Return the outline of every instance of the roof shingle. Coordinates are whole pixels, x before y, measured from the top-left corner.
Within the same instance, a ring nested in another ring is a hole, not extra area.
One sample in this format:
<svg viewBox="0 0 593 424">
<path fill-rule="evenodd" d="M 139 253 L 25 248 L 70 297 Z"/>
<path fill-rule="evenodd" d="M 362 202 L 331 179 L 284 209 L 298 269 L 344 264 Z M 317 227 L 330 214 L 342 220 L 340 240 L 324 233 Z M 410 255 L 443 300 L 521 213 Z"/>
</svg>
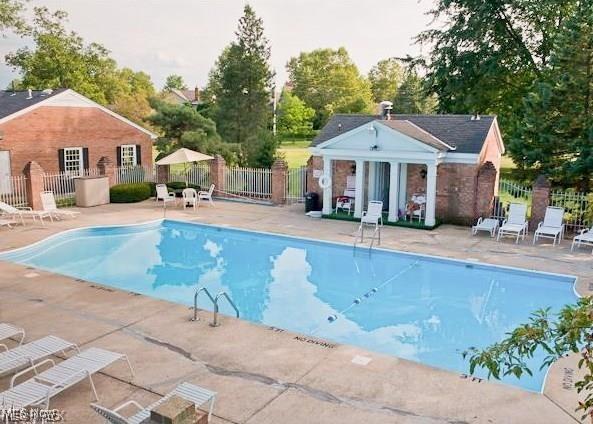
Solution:
<svg viewBox="0 0 593 424">
<path fill-rule="evenodd" d="M 0 91 L 0 119 L 4 118 L 26 108 L 49 98 L 66 90 L 67 89 L 57 89 L 59 90 L 54 90 L 50 93 L 36 90 L 32 92 L 31 98 L 28 98 L 28 91 Z"/>
</svg>

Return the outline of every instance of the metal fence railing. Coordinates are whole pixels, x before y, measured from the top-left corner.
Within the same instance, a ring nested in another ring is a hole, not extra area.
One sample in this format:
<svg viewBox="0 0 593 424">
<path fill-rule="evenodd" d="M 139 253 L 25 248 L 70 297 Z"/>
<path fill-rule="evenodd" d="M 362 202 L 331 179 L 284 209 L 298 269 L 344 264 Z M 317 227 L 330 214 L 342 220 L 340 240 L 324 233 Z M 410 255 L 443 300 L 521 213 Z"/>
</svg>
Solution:
<svg viewBox="0 0 593 424">
<path fill-rule="evenodd" d="M 183 182 L 191 185 L 198 186 L 203 189 L 207 189 L 209 186 L 211 181 L 210 174 L 210 169 L 208 165 L 198 164 L 182 170 L 176 170 L 170 169 L 168 177 L 168 182 Z"/>
<path fill-rule="evenodd" d="M 73 206 L 75 203 L 75 185 L 74 180 L 82 176 L 96 176 L 100 175 L 100 171 L 95 168 L 90 168 L 84 170 L 79 173 L 62 172 L 54 173 L 47 173 L 43 174 L 43 181 L 44 191 L 53 191 L 56 202 L 59 207 L 64 206 Z"/>
<path fill-rule="evenodd" d="M 560 207 L 564 208 L 564 221 L 567 231 L 572 232 L 577 232 L 586 227 L 590 224 L 586 216 L 586 212 L 589 204 L 588 195 L 584 193 L 577 192 L 573 190 L 557 190 L 550 193 L 550 206 Z"/>
<path fill-rule="evenodd" d="M 533 191 L 531 187 L 521 185 L 512 181 L 501 179 L 499 183 L 499 193 L 498 198 L 494 201 L 493 217 L 501 219 L 506 218 L 506 214 L 508 207 L 511 203 L 522 203 L 528 205 L 528 216 L 531 216 L 531 210 Z"/>
<path fill-rule="evenodd" d="M 303 166 L 298 168 L 291 168 L 287 170 L 285 189 L 285 198 L 287 203 L 295 203 L 304 202 L 305 194 L 307 191 L 307 166 Z"/>
<path fill-rule="evenodd" d="M 28 207 L 26 180 L 25 175 L 19 175 L 17 176 L 10 176 L 0 177 L 0 201 L 16 207 Z"/>
<path fill-rule="evenodd" d="M 272 170 L 265 168 L 248 168 L 234 167 L 225 169 L 224 187 L 221 188 L 222 191 L 228 193 L 249 198 L 268 199 L 272 197 Z"/>
</svg>

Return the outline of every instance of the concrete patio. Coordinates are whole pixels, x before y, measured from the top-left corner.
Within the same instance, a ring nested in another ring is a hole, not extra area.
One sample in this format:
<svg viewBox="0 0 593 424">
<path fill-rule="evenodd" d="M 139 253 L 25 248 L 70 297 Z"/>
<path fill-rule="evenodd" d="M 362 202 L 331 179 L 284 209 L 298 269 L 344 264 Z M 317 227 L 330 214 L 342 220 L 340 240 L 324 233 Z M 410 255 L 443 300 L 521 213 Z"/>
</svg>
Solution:
<svg viewBox="0 0 593 424">
<path fill-rule="evenodd" d="M 189 381 L 218 392 L 213 423 L 519 423 L 556 423 L 579 422 L 574 409 L 578 398 L 572 384 L 578 379 L 575 358 L 565 358 L 551 369 L 544 394 L 531 393 L 512 387 L 485 381 L 472 381 L 457 374 L 350 346 L 336 344 L 224 316 L 222 327 L 212 328 L 208 324 L 212 313 L 201 311 L 199 322 L 189 322 L 190 311 L 184 306 L 10 263 L 0 262 L 0 322 L 9 322 L 27 329 L 27 341 L 51 333 L 77 343 L 82 348 L 97 346 L 128 354 L 136 373 L 133 380 L 124 364 L 116 364 L 94 378 L 101 404 L 112 407 L 132 398 L 146 405 L 183 381 Z M 442 226 L 432 231 L 384 227 L 382 247 L 552 272 L 573 274 L 579 277 L 577 291 L 583 295 L 593 294 L 593 273 L 590 248 L 572 253 L 568 241 L 556 248 L 546 243 L 533 247 L 530 240 L 516 246 L 510 239 L 497 243 L 485 236 L 471 237 L 467 227 Z M 196 212 L 168 209 L 166 217 L 351 243 L 356 227 L 354 223 L 329 220 L 314 220 L 304 216 L 302 206 L 275 207 L 218 201 L 216 208 L 202 207 Z M 0 230 L 0 251 L 20 247 L 67 229 L 85 226 L 134 223 L 163 218 L 163 211 L 152 200 L 133 205 L 109 205 L 83 210 L 79 219 Z M 84 382 L 52 399 L 51 407 L 65 410 L 66 423 L 101 423 L 88 406 L 92 399 L 88 383 Z M 372 359 L 367 365 L 359 365 L 351 360 L 358 355 Z M 0 390 L 8 388 L 10 378 L 2 378 Z"/>
</svg>

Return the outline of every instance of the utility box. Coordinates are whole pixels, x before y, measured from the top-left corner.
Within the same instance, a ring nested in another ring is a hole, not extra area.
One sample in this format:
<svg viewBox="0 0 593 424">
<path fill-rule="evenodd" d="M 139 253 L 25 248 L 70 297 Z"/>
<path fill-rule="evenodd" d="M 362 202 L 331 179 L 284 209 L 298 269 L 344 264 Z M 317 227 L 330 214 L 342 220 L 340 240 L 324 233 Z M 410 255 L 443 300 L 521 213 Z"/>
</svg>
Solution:
<svg viewBox="0 0 593 424">
<path fill-rule="evenodd" d="M 107 176 L 100 176 L 94 177 L 88 176 L 90 177 L 82 177 L 74 179 L 76 206 L 83 207 L 89 207 L 107 204 L 110 203 L 109 186 L 109 180 Z"/>
</svg>

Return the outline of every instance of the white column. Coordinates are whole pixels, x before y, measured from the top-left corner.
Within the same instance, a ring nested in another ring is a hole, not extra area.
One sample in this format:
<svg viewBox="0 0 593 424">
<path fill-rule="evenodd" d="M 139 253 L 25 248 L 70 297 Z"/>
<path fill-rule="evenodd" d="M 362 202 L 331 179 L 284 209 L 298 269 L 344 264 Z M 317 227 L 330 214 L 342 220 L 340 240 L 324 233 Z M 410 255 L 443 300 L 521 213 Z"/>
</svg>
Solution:
<svg viewBox="0 0 593 424">
<path fill-rule="evenodd" d="M 404 210 L 406 206 L 407 198 L 407 163 L 400 163 L 400 167 L 399 194 L 399 209 Z"/>
<path fill-rule="evenodd" d="M 377 200 L 381 200 L 376 198 L 376 178 L 377 162 L 369 161 L 368 164 L 368 185 L 367 183 L 368 191 L 368 201 Z"/>
<path fill-rule="evenodd" d="M 389 202 L 388 221 L 393 222 L 398 220 L 398 215 L 399 202 L 398 198 L 399 190 L 400 164 L 396 161 L 390 161 L 390 167 L 389 190 Z"/>
<path fill-rule="evenodd" d="M 356 167 L 355 182 L 356 186 L 355 189 L 355 204 L 354 217 L 359 218 L 362 216 L 363 206 L 363 195 L 364 173 L 364 160 L 356 160 Z"/>
<path fill-rule="evenodd" d="M 426 204 L 425 225 L 430 226 L 435 225 L 436 196 L 437 164 L 427 164 L 427 171 L 426 182 L 427 186 L 426 193 Z"/>
<path fill-rule="evenodd" d="M 332 213 L 332 190 L 333 182 L 332 167 L 332 163 L 331 158 L 324 156 L 323 159 L 323 174 L 331 180 L 331 184 L 327 187 L 323 188 L 323 205 L 322 212 L 324 215 L 328 215 Z"/>
</svg>

